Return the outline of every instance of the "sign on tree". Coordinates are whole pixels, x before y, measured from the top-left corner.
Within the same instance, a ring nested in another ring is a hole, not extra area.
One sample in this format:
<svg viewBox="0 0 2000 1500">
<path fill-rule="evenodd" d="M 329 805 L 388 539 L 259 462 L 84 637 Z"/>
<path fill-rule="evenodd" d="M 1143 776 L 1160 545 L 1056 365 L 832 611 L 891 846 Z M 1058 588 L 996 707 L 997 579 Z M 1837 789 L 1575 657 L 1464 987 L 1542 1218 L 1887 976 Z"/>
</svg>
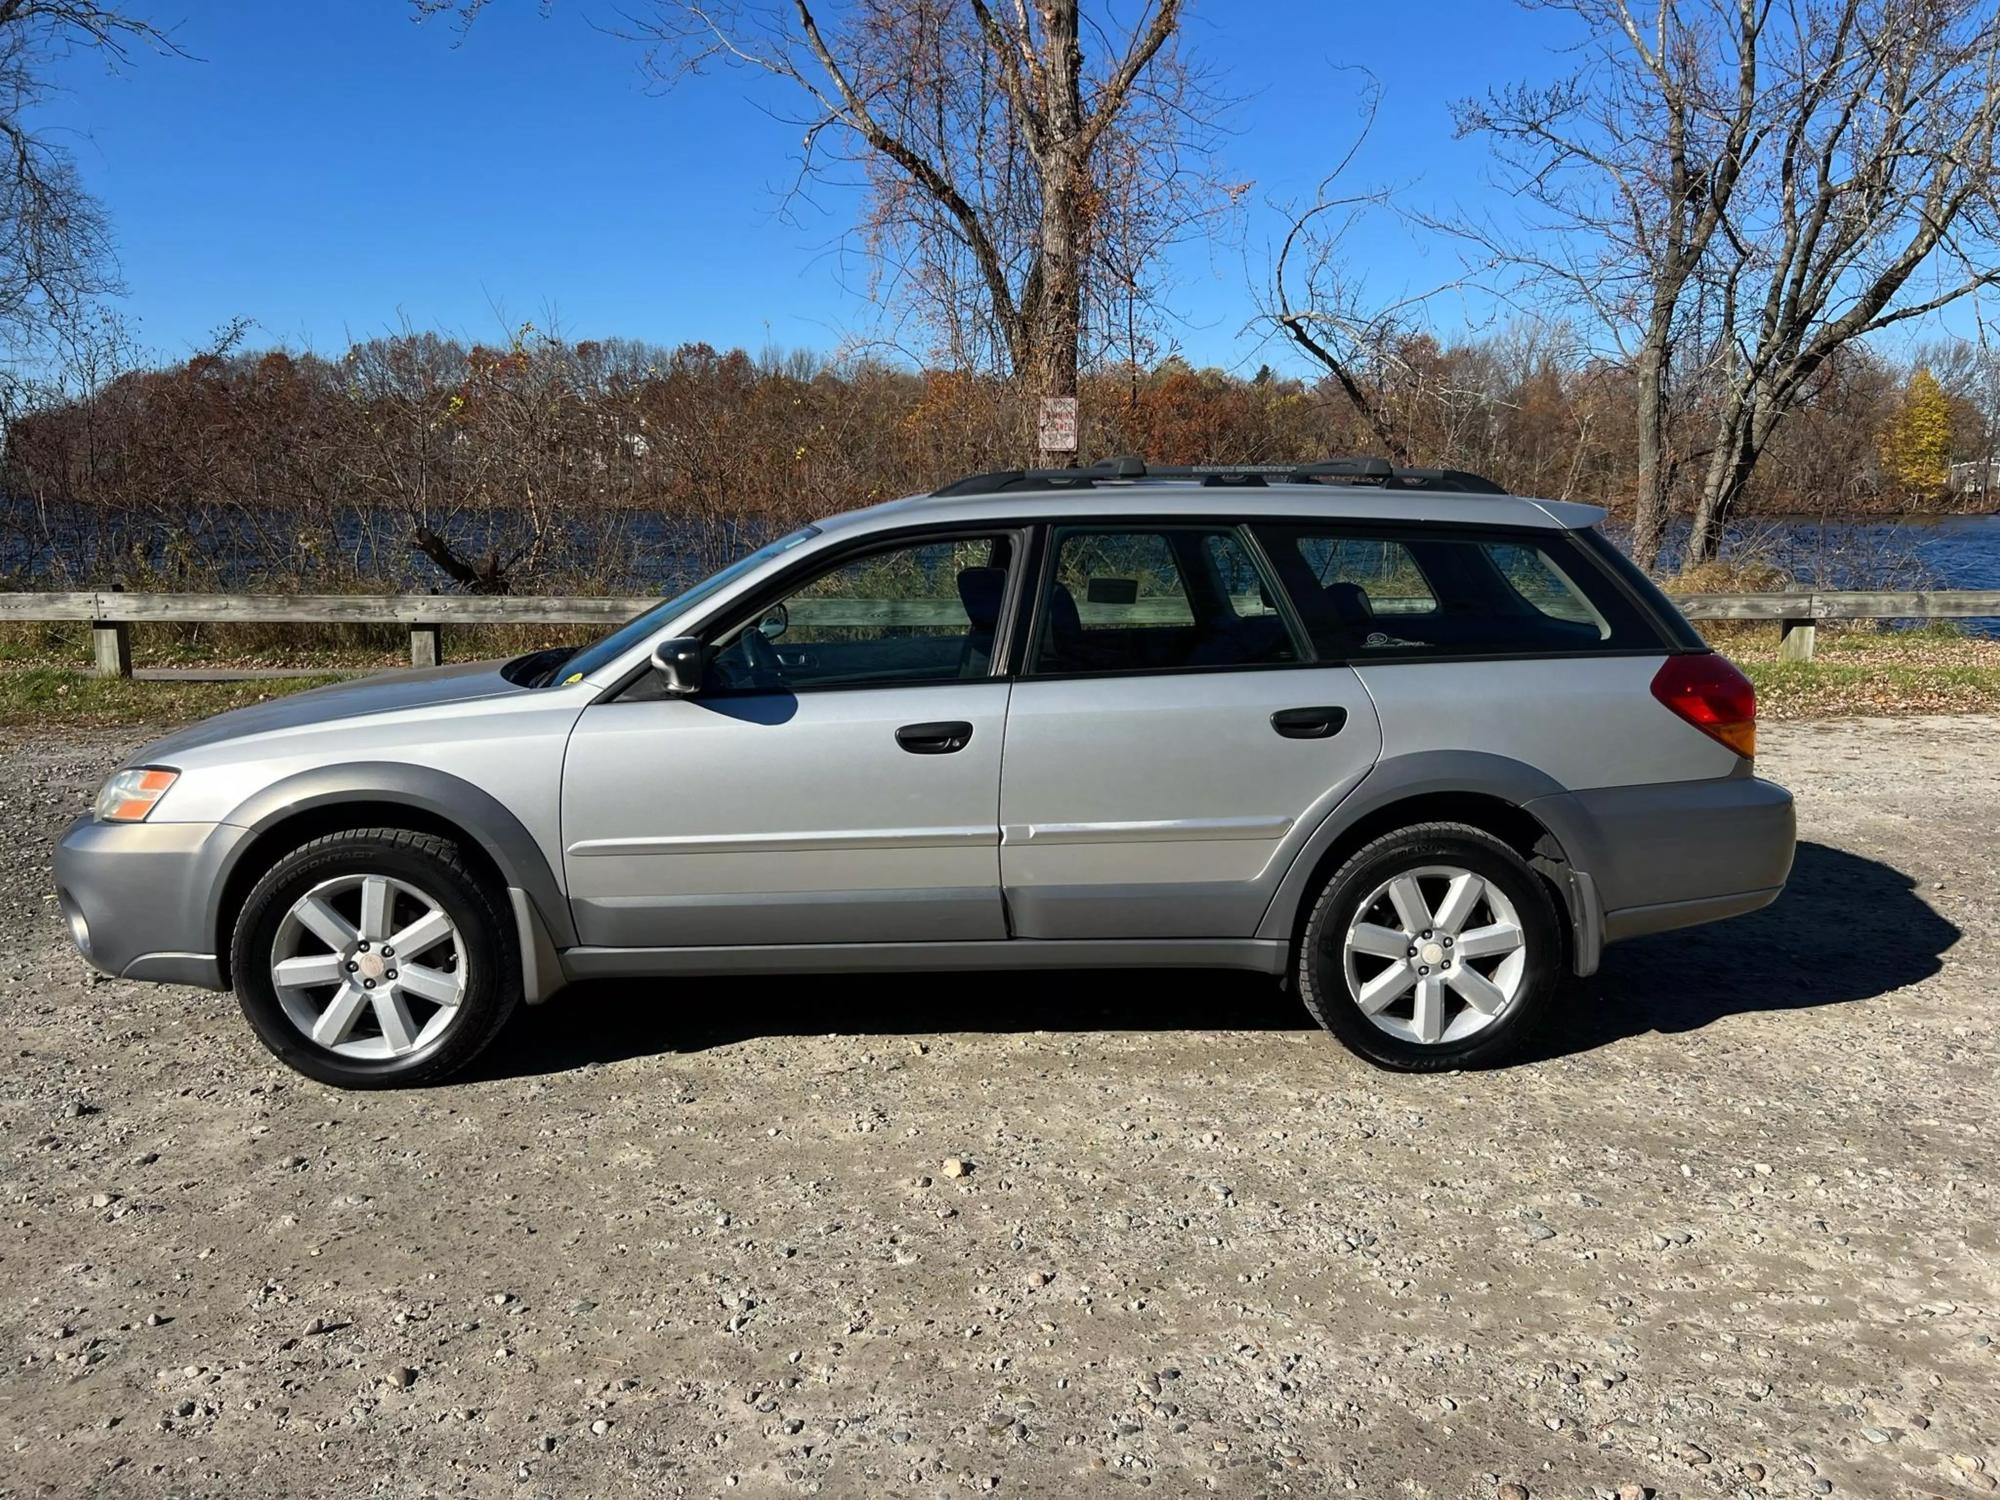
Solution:
<svg viewBox="0 0 2000 1500">
<path fill-rule="evenodd" d="M 1043 397 L 1040 404 L 1038 447 L 1044 452 L 1061 452 L 1074 453 L 1077 449 L 1078 397 Z"/>
</svg>

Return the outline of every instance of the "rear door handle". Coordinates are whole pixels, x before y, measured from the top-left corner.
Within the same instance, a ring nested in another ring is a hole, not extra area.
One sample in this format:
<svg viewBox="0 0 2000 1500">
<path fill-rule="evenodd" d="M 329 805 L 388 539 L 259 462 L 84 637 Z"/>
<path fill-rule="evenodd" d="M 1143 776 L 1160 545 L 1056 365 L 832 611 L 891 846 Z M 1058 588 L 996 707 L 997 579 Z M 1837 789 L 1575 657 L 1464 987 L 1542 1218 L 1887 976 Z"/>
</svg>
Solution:
<svg viewBox="0 0 2000 1500">
<path fill-rule="evenodd" d="M 972 737 L 973 724 L 963 721 L 940 721 L 901 726 L 895 733 L 896 742 L 909 753 L 928 755 L 953 753 L 964 748 Z"/>
<path fill-rule="evenodd" d="M 1332 737 L 1343 728 L 1347 718 L 1347 709 L 1337 706 L 1315 706 L 1280 710 L 1271 716 L 1272 727 L 1283 737 L 1298 739 L 1320 739 Z"/>
</svg>

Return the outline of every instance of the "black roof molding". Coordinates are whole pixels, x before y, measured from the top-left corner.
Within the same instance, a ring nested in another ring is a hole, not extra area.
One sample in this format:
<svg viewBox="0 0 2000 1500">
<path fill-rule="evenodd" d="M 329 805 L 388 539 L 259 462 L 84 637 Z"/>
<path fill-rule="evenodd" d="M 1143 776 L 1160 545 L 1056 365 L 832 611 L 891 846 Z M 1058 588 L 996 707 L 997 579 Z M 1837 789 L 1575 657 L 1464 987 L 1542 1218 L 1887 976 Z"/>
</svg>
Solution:
<svg viewBox="0 0 2000 1500">
<path fill-rule="evenodd" d="M 1148 465 L 1143 459 L 1130 455 L 1104 460 L 1087 467 L 1000 470 L 963 477 L 933 490 L 932 497 L 1089 489 L 1106 482 L 1116 484 L 1155 480 L 1195 481 L 1205 486 L 1258 487 L 1273 483 L 1331 483 L 1399 490 L 1504 495 L 1510 492 L 1484 476 L 1456 469 L 1399 467 L 1380 457 L 1339 458 L 1303 464 L 1216 465 Z"/>
</svg>

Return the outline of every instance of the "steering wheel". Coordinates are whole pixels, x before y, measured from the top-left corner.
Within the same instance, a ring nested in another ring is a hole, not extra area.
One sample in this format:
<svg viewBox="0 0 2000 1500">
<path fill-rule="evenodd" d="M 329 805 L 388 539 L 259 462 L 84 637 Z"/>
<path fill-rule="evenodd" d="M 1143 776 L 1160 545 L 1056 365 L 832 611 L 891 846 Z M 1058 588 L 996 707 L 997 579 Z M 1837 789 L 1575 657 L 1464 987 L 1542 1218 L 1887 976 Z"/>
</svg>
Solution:
<svg viewBox="0 0 2000 1500">
<path fill-rule="evenodd" d="M 758 626 L 752 624 L 741 633 L 745 657 L 756 687 L 780 689 L 787 685 L 784 667 L 775 647 Z"/>
</svg>

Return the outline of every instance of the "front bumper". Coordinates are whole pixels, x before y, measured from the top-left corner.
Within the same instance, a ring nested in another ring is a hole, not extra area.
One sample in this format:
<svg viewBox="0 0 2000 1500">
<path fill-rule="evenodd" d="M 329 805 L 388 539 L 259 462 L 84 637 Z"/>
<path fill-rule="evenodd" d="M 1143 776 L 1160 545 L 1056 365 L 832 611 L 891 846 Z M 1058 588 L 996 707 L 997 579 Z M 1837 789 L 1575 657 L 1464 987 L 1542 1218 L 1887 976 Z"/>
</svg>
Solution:
<svg viewBox="0 0 2000 1500">
<path fill-rule="evenodd" d="M 58 898 L 73 941 L 92 966 L 119 977 L 223 989 L 222 967 L 215 949 L 215 917 L 221 877 L 229 852 L 248 831 L 230 825 L 197 823 L 101 823 L 86 815 L 73 822 L 56 844 L 54 867 Z"/>
</svg>

